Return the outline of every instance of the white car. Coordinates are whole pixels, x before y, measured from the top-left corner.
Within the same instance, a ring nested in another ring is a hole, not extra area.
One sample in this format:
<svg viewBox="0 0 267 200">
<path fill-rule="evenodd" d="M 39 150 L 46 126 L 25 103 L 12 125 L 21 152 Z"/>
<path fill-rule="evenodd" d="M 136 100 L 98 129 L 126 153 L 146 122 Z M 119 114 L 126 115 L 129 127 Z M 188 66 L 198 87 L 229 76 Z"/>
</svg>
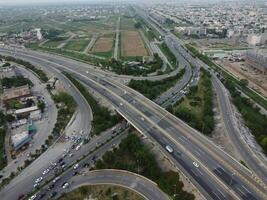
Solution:
<svg viewBox="0 0 267 200">
<path fill-rule="evenodd" d="M 64 189 L 66 189 L 69 185 L 69 183 L 65 183 L 62 187 Z"/>
<path fill-rule="evenodd" d="M 56 177 L 53 181 L 53 183 L 56 183 L 60 178 L 61 177 Z"/>
<path fill-rule="evenodd" d="M 42 181 L 43 179 L 43 177 L 40 177 L 36 179 L 35 182 L 36 183 L 38 183 Z"/>
<path fill-rule="evenodd" d="M 35 188 L 39 186 L 39 183 L 36 183 L 32 186 Z"/>
<path fill-rule="evenodd" d="M 37 195 L 35 194 L 31 196 L 28 200 L 32 200 L 36 199 Z"/>
<path fill-rule="evenodd" d="M 173 153 L 173 150 L 171 146 L 167 145 L 165 148 L 169 153 Z"/>
<path fill-rule="evenodd" d="M 196 162 L 193 162 L 193 164 L 197 169 L 199 166 L 200 165 Z"/>
<path fill-rule="evenodd" d="M 76 148 L 76 151 L 78 151 L 81 147 L 79 144 Z"/>
<path fill-rule="evenodd" d="M 73 169 L 77 169 L 79 166 L 79 164 L 75 164 L 73 168 Z"/>
<path fill-rule="evenodd" d="M 51 170 L 47 169 L 45 170 L 44 170 L 42 174 L 44 175 L 48 173 L 48 172 Z"/>
</svg>

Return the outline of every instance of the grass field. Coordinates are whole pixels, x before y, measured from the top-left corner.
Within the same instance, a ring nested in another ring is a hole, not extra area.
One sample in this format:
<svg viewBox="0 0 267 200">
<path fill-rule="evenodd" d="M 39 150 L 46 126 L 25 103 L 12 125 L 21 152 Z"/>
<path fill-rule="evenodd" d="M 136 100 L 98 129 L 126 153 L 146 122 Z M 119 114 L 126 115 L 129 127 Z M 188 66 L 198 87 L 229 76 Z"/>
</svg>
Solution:
<svg viewBox="0 0 267 200">
<path fill-rule="evenodd" d="M 64 46 L 64 49 L 78 51 L 83 51 L 86 47 L 90 41 L 91 40 L 85 39 L 74 39 L 70 41 Z"/>
<path fill-rule="evenodd" d="M 123 31 L 122 34 L 121 50 L 122 56 L 126 57 L 135 56 L 147 56 L 148 54 L 142 39 L 138 31 Z"/>
<path fill-rule="evenodd" d="M 134 18 L 122 17 L 121 18 L 121 30 L 135 30 L 134 23 L 135 25 L 135 23 L 133 19 Z"/>
<path fill-rule="evenodd" d="M 69 193 L 64 194 L 58 199 L 61 200 L 84 200 L 86 199 L 97 200 L 143 200 L 145 199 L 138 194 L 128 189 L 121 187 L 117 186 L 103 185 L 87 185 L 89 186 L 84 186 L 80 187 Z"/>
<path fill-rule="evenodd" d="M 66 38 L 62 38 L 62 40 L 50 40 L 44 43 L 43 46 L 52 48 L 56 48 L 66 40 L 64 39 L 68 39 Z"/>
</svg>

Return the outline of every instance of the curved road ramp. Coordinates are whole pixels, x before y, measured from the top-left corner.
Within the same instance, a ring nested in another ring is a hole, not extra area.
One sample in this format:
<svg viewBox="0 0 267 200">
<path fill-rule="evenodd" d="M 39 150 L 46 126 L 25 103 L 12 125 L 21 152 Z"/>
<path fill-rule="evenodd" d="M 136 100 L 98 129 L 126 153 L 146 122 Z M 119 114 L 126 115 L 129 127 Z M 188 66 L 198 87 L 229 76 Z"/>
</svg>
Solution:
<svg viewBox="0 0 267 200">
<path fill-rule="evenodd" d="M 105 169 L 103 170 L 97 170 L 91 171 L 87 173 L 82 176 L 76 176 L 72 178 L 69 182 L 71 183 L 68 191 L 71 191 L 85 185 L 98 185 L 103 184 L 120 186 L 131 190 L 141 195 L 144 199 L 151 200 L 171 200 L 164 192 L 160 190 L 157 184 L 143 176 L 123 170 Z"/>
</svg>

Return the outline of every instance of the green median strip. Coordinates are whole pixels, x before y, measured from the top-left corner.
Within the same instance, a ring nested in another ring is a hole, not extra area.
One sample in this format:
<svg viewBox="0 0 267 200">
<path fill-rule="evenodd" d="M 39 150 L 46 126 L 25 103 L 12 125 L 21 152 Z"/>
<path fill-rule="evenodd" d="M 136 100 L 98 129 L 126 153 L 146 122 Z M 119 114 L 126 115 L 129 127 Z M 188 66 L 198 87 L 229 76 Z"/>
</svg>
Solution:
<svg viewBox="0 0 267 200">
<path fill-rule="evenodd" d="M 165 91 L 174 86 L 179 79 L 184 75 L 185 71 L 185 69 L 182 69 L 174 76 L 166 78 L 162 80 L 153 81 L 147 80 L 133 80 L 133 79 L 129 82 L 128 86 L 136 90 L 141 93 L 148 98 L 152 100 L 153 99 L 154 99 Z"/>
<path fill-rule="evenodd" d="M 210 73 L 201 67 L 201 74 L 200 79 L 197 86 L 191 86 L 189 93 L 184 97 L 183 97 L 173 105 L 168 106 L 167 109 L 168 111 L 184 121 L 194 128 L 205 134 L 211 134 L 213 130 L 215 125 L 212 99 L 213 99 L 213 93 L 212 86 L 210 78 Z"/>
<path fill-rule="evenodd" d="M 79 81 L 78 81 L 71 75 L 65 72 L 64 71 L 64 75 L 71 81 L 84 97 L 90 106 L 92 110 L 93 114 L 92 129 L 92 133 L 93 135 L 97 135 L 101 133 L 103 131 L 113 126 L 118 123 L 121 119 L 121 118 L 118 114 L 114 114 L 112 115 L 109 110 L 105 107 L 101 106 L 94 98 Z"/>
</svg>

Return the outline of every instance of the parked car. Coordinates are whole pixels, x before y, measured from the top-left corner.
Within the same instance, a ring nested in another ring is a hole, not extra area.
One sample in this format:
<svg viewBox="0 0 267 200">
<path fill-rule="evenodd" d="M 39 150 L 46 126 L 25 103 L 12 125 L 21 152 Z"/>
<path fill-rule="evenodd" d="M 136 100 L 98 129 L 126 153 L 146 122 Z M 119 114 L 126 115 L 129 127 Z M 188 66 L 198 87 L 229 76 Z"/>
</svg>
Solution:
<svg viewBox="0 0 267 200">
<path fill-rule="evenodd" d="M 76 169 L 80 166 L 79 165 L 78 163 L 76 164 L 75 164 L 73 168 Z"/>
<path fill-rule="evenodd" d="M 69 185 L 69 183 L 65 182 L 62 186 L 63 189 L 66 189 Z"/>
<path fill-rule="evenodd" d="M 43 177 L 40 177 L 36 179 L 35 182 L 36 183 L 38 183 L 42 181 L 43 179 Z"/>
<path fill-rule="evenodd" d="M 56 196 L 57 194 L 57 192 L 54 192 L 50 194 L 49 197 L 52 198 Z"/>
</svg>

